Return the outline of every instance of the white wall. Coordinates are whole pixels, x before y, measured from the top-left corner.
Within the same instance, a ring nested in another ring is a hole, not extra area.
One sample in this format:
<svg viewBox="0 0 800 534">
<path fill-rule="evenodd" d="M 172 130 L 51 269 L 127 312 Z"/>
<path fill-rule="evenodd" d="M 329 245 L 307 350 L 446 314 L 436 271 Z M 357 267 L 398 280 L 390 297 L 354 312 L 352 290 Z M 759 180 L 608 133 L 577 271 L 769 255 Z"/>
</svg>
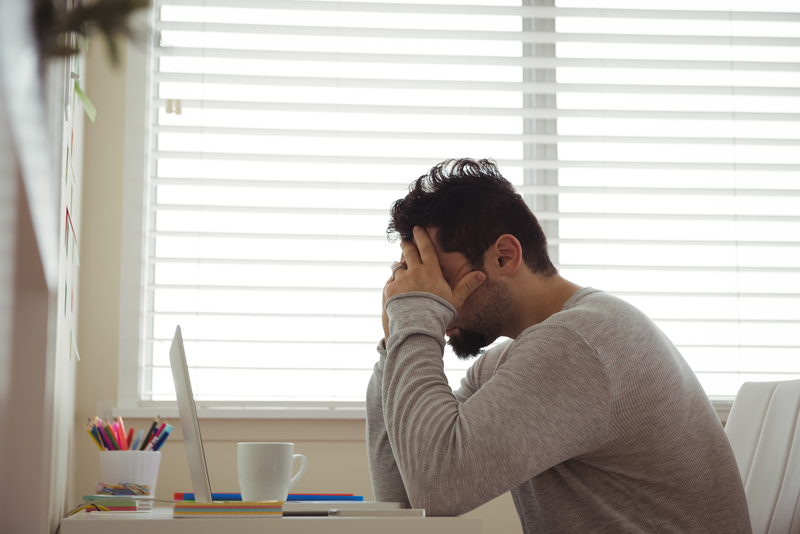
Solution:
<svg viewBox="0 0 800 534">
<path fill-rule="evenodd" d="M 57 236 L 64 231 L 63 204 L 65 190 L 61 180 L 66 159 L 65 134 L 76 122 L 64 120 L 64 93 L 68 73 L 63 60 L 48 62 L 40 79 L 39 62 L 31 24 L 31 3 L 25 0 L 3 0 L 0 4 L 0 381 L 0 529 L 5 533 L 42 533 L 54 531 L 65 510 L 74 397 L 74 362 L 70 360 L 69 348 L 58 344 L 59 334 L 67 324 L 65 315 L 58 316 L 57 307 L 65 298 L 59 288 L 67 271 L 63 241 Z M 70 185 L 80 187 L 75 179 Z"/>
<path fill-rule="evenodd" d="M 50 467 L 50 420 L 47 416 L 48 313 L 50 297 L 36 241 L 27 198 L 9 137 L 8 116 L 0 109 L 0 221 L 0 242 L 0 429 L 0 512 L 3 524 L 2 531 L 10 533 L 45 533 L 48 529 L 48 494 Z"/>
</svg>

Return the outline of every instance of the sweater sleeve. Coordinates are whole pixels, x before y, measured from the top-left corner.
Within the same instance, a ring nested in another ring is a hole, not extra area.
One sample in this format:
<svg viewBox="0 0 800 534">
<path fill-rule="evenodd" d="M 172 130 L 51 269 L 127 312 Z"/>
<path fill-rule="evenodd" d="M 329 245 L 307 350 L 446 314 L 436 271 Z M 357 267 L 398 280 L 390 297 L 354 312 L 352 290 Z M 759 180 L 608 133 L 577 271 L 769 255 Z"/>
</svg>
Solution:
<svg viewBox="0 0 800 534">
<path fill-rule="evenodd" d="M 387 354 L 384 340 L 382 338 L 377 347 L 379 357 L 368 385 L 366 399 L 366 432 L 368 460 L 375 500 L 387 502 L 400 502 L 410 506 L 403 481 L 395 460 L 389 440 L 384 420 L 381 393 L 384 367 Z M 453 392 L 459 402 L 464 402 L 480 388 L 481 376 L 485 371 L 484 361 L 493 360 L 494 349 L 490 349 L 471 366 L 458 389 Z"/>
<path fill-rule="evenodd" d="M 455 317 L 455 310 L 445 301 L 429 294 L 409 293 L 388 299 L 386 306 L 390 321 L 390 335 L 382 371 L 381 395 L 384 421 L 389 443 L 411 505 L 426 509 L 430 515 L 458 515 L 474 509 L 549 468 L 593 449 L 607 438 L 610 408 L 610 390 L 605 369 L 593 348 L 577 333 L 563 326 L 538 326 L 527 330 L 509 347 L 503 363 L 489 380 L 463 402 L 459 402 L 447 383 L 442 360 L 445 327 Z"/>
<path fill-rule="evenodd" d="M 381 339 L 377 349 L 379 354 L 379 359 L 374 368 L 373 374 L 368 385 L 366 397 L 366 436 L 369 468 L 375 500 L 385 502 L 400 502 L 410 507 L 404 484 L 396 463 L 388 437 L 384 421 L 381 396 L 384 363 L 386 358 L 385 340 Z"/>
</svg>

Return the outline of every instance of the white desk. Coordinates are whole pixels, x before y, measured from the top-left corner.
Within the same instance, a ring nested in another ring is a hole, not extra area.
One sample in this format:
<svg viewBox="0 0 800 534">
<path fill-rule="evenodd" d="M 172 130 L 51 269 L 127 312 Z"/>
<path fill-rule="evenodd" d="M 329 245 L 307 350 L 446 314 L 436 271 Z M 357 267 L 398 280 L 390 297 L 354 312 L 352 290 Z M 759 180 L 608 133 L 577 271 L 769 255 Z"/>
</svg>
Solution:
<svg viewBox="0 0 800 534">
<path fill-rule="evenodd" d="M 60 534 L 216 534 L 220 533 L 229 534 L 375 534 L 482 534 L 482 520 L 478 518 L 450 517 L 411 518 L 399 517 L 340 517 L 300 517 L 232 519 L 228 518 L 172 519 L 172 507 L 166 508 L 156 508 L 150 513 L 111 514 L 81 512 L 62 520 Z"/>
</svg>

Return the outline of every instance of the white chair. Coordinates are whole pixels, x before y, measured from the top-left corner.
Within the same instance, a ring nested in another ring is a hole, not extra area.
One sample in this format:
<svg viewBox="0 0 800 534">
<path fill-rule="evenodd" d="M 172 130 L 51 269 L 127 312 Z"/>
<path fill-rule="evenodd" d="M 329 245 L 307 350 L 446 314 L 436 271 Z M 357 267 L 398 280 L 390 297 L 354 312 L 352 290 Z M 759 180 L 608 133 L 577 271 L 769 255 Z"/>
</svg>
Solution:
<svg viewBox="0 0 800 534">
<path fill-rule="evenodd" d="M 733 449 L 743 482 L 750 513 L 753 534 L 779 534 L 800 533 L 800 428 L 797 424 L 800 411 L 800 380 L 778 382 L 749 382 L 742 385 L 735 399 L 728 418 L 725 430 Z"/>
</svg>

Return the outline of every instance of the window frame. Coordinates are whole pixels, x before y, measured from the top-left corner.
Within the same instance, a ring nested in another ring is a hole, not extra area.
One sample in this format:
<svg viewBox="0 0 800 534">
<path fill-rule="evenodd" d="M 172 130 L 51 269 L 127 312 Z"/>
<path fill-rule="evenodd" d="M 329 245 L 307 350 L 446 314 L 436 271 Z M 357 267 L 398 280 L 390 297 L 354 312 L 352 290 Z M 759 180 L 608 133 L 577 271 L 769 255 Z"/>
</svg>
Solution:
<svg viewBox="0 0 800 534">
<path fill-rule="evenodd" d="M 117 402 L 114 415 L 140 416 L 144 417 L 161 407 L 145 405 L 140 396 L 141 385 L 143 376 L 141 343 L 143 338 L 145 301 L 144 264 L 143 260 L 146 256 L 145 223 L 144 219 L 147 187 L 147 173 L 149 165 L 150 136 L 147 136 L 147 120 L 152 112 L 150 108 L 150 82 L 147 72 L 151 64 L 153 33 L 148 29 L 152 27 L 155 6 L 131 15 L 132 27 L 149 28 L 141 34 L 147 37 L 143 46 L 128 45 L 126 64 L 126 91 L 123 199 L 120 268 L 120 300 Z"/>
</svg>

